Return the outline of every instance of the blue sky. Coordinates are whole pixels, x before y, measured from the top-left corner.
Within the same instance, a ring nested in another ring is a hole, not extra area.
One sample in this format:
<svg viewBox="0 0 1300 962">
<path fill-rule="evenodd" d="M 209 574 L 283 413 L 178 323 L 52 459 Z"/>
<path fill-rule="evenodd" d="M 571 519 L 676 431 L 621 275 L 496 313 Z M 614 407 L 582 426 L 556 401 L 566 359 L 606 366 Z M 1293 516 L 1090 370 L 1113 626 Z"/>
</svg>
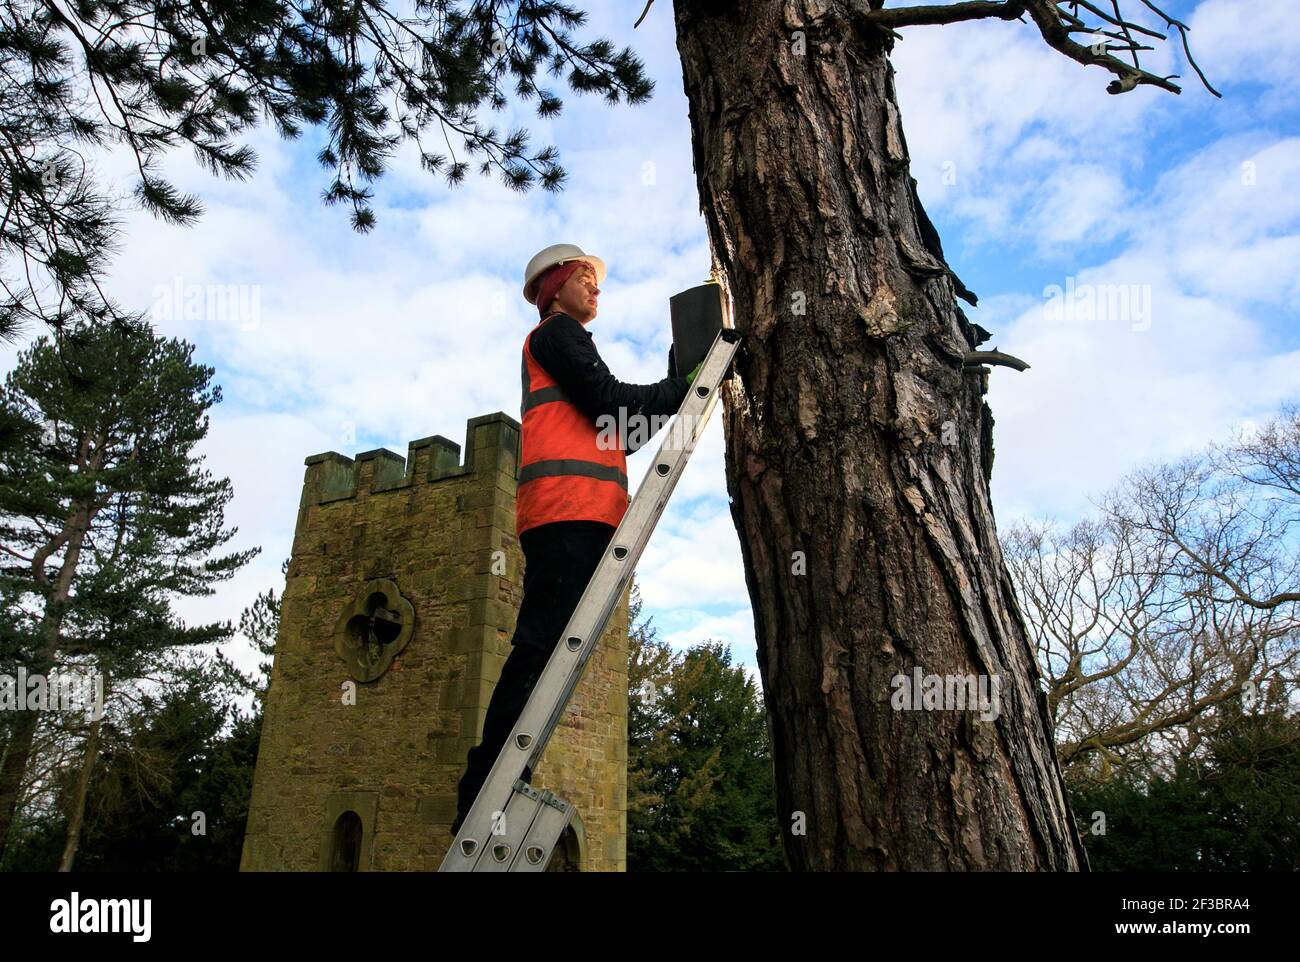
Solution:
<svg viewBox="0 0 1300 962">
<path fill-rule="evenodd" d="M 1177 456 L 1267 416 L 1300 393 L 1300 108 L 1300 25 L 1288 0 L 1250 0 L 1248 18 L 1236 0 L 1166 3 L 1191 26 L 1192 53 L 1224 99 L 1211 97 L 1184 62 L 1176 36 L 1143 57 L 1144 69 L 1181 76 L 1179 97 L 1148 87 L 1115 98 L 1104 91 L 1111 76 L 1051 52 L 1028 24 L 987 22 L 907 29 L 893 56 L 903 124 L 921 196 L 941 235 L 948 262 L 981 300 L 967 315 L 994 334 L 990 343 L 1026 359 L 1030 371 L 994 370 L 989 400 L 997 422 L 993 496 L 1001 529 L 1025 517 L 1076 520 L 1105 488 L 1140 463 Z M 527 128 L 533 148 L 555 143 L 570 179 L 562 194 L 513 192 L 473 168 L 457 189 L 420 170 L 414 150 L 404 150 L 375 187 L 378 227 L 366 237 L 351 232 L 345 211 L 319 202 L 329 175 L 315 164 L 318 135 L 287 143 L 265 128 L 248 138 L 260 160 L 251 182 L 220 182 L 178 152 L 165 165 L 176 184 L 201 196 L 207 211 L 198 227 L 181 230 L 128 210 L 124 245 L 108 287 L 124 304 L 146 310 L 171 284 L 246 285 L 258 295 L 256 320 L 158 316 L 158 332 L 191 340 L 224 391 L 203 450 L 212 473 L 232 478 L 236 493 L 226 519 L 241 529 L 231 548 L 262 545 L 263 555 L 213 595 L 177 604 L 186 621 L 232 619 L 266 587 L 283 588 L 279 564 L 289 554 L 305 456 L 331 449 L 350 455 L 382 445 L 405 455 L 407 441 L 438 433 L 463 443 L 466 419 L 499 410 L 518 417 L 520 345 L 537 316 L 520 294 L 524 264 L 542 246 L 568 241 L 604 258 L 610 270 L 591 331 L 606 362 L 621 380 L 645 384 L 664 377 L 669 342 L 668 297 L 707 278 L 710 258 L 692 170 L 689 124 L 669 3 L 661 0 L 634 32 L 643 1 L 593 3 L 579 37 L 632 46 L 657 84 L 649 104 L 615 107 L 550 80 L 565 105 L 560 117 L 540 121 L 530 104 L 482 114 L 481 123 Z M 636 578 L 661 637 L 681 646 L 711 638 L 730 643 L 739 662 L 755 666 L 752 618 L 724 481 L 721 418 L 716 413 L 641 561 Z M 1146 318 L 1052 319 L 1045 310 L 1049 285 L 1132 284 L 1150 300 Z M 128 183 L 125 157 L 104 159 L 104 175 Z M 645 451 L 630 458 L 629 476 L 637 484 L 651 462 Z"/>
</svg>

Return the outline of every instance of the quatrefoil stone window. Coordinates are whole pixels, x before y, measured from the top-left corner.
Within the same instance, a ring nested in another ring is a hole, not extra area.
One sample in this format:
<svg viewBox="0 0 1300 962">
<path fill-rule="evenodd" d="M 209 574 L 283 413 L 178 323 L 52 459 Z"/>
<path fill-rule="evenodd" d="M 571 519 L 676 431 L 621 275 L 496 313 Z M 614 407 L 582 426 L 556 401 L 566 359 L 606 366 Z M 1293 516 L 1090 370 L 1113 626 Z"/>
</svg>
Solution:
<svg viewBox="0 0 1300 962">
<path fill-rule="evenodd" d="M 414 607 L 400 593 L 394 581 L 387 579 L 375 579 L 363 585 L 353 602 L 340 616 L 334 632 L 335 651 L 343 659 L 352 678 L 359 682 L 374 681 L 383 675 L 410 640 L 414 623 Z"/>
</svg>

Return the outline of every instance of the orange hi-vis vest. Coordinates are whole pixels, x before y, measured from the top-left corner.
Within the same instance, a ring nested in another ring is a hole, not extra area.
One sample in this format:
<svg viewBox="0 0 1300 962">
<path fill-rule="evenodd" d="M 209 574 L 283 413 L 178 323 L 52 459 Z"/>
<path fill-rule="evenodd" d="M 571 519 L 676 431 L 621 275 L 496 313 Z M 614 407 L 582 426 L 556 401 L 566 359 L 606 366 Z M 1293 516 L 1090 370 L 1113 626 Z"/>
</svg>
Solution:
<svg viewBox="0 0 1300 962">
<path fill-rule="evenodd" d="M 594 520 L 617 526 L 626 512 L 629 498 L 625 451 L 619 446 L 605 451 L 596 444 L 599 433 L 595 422 L 567 397 L 556 381 L 532 356 L 529 345 L 532 334 L 557 313 L 545 316 L 526 336 L 523 348 L 521 422 L 521 453 L 516 500 L 516 534 L 549 522 L 572 520 Z"/>
</svg>

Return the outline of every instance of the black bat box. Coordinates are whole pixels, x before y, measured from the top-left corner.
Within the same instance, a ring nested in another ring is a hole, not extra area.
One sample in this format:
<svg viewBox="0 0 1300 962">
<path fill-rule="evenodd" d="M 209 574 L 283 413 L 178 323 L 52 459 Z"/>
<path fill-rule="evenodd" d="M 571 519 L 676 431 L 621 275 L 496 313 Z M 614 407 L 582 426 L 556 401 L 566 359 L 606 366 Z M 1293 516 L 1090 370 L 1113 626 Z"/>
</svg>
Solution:
<svg viewBox="0 0 1300 962">
<path fill-rule="evenodd" d="M 684 377 L 704 360 L 718 333 L 724 326 L 725 307 L 723 289 L 719 283 L 710 282 L 688 289 L 670 297 L 670 312 L 674 349 L 675 376 Z"/>
</svg>

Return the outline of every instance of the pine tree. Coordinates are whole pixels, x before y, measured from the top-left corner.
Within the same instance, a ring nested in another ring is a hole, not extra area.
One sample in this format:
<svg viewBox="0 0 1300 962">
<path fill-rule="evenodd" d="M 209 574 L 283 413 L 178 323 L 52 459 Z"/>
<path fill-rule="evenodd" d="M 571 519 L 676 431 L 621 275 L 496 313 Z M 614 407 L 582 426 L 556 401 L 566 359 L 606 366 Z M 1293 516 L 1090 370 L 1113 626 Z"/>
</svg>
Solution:
<svg viewBox="0 0 1300 962">
<path fill-rule="evenodd" d="M 212 660 L 181 659 L 165 666 L 163 682 L 137 694 L 130 710 L 107 726 L 85 796 L 84 825 L 76 855 L 76 871 L 237 871 L 239 864 L 258 742 L 256 719 L 239 715 L 232 696 L 237 689 Z M 13 841 L 6 869 L 14 871 L 47 871 L 58 863 L 76 802 L 78 763 L 56 772 L 56 791 L 62 803 L 60 817 L 39 822 Z"/>
<path fill-rule="evenodd" d="M 5 605 L 4 670 L 12 676 L 20 665 L 32 676 L 75 666 L 99 670 L 115 685 L 140 676 L 170 649 L 225 640 L 234 630 L 228 623 L 189 626 L 170 607 L 176 595 L 207 595 L 259 552 L 257 548 L 212 556 L 238 529 L 223 530 L 224 507 L 233 495 L 229 480 L 212 478 L 193 449 L 208 431 L 207 409 L 220 401 L 220 388 L 209 384 L 214 370 L 192 362 L 193 345 L 157 337 L 147 328 L 97 323 L 68 333 L 61 351 L 43 336 L 22 354 L 0 393 L 0 408 L 44 427 L 40 437 L 0 453 L 0 543 L 6 550 L 0 573 L 0 597 Z M 17 711 L 0 766 L 0 854 L 7 841 L 38 721 L 36 711 Z"/>
<path fill-rule="evenodd" d="M 475 113 L 484 104 L 502 110 L 508 92 L 535 103 L 539 118 L 557 115 L 564 102 L 537 79 L 539 66 L 558 78 L 564 72 L 573 91 L 643 103 L 653 88 L 636 56 L 603 40 L 576 44 L 568 32 L 585 21 L 585 13 L 557 0 L 517 4 L 477 3 L 467 12 L 446 0 L 420 0 L 411 6 L 331 0 L 305 5 L 273 0 L 179 3 L 148 0 L 81 0 L 73 4 L 7 0 L 0 11 L 0 193 L 0 259 L 0 338 L 11 338 L 26 319 L 46 322 L 56 330 L 93 318 L 127 322 L 136 316 L 106 296 L 98 283 L 119 240 L 118 199 L 84 161 L 88 147 L 128 150 L 137 172 L 132 195 L 145 209 L 171 223 L 193 225 L 204 210 L 198 197 L 181 192 L 161 174 L 161 160 L 169 150 L 187 146 L 211 173 L 243 180 L 256 168 L 256 154 L 237 139 L 266 117 L 284 138 L 297 139 L 306 124 L 324 127 L 328 140 L 316 158 L 330 176 L 323 199 L 350 208 L 353 229 L 366 232 L 375 224 L 371 188 L 401 142 L 415 143 L 424 169 L 455 187 L 475 161 L 484 176 L 496 171 L 510 188 L 559 190 L 566 176 L 553 146 L 531 154 L 526 131 L 480 126 Z M 96 96 L 80 95 L 91 84 Z"/>
<path fill-rule="evenodd" d="M 120 719 L 111 711 L 86 797 L 85 828 L 77 853 L 77 871 L 236 871 L 239 865 L 261 731 L 262 701 L 269 680 L 270 661 L 263 661 L 253 673 L 242 671 L 219 649 L 210 656 L 197 659 L 185 653 L 171 654 L 150 673 L 161 683 L 137 694 L 136 706 Z M 11 846 L 5 870 L 46 871 L 58 863 L 67 836 L 78 765 L 73 763 L 58 772 L 53 792 L 60 800 L 61 816 L 35 822 Z M 240 632 L 264 658 L 272 656 L 281 605 L 274 589 L 267 589 L 241 614 Z M 243 711 L 237 701 L 250 693 L 256 695 L 252 712 Z"/>
</svg>

